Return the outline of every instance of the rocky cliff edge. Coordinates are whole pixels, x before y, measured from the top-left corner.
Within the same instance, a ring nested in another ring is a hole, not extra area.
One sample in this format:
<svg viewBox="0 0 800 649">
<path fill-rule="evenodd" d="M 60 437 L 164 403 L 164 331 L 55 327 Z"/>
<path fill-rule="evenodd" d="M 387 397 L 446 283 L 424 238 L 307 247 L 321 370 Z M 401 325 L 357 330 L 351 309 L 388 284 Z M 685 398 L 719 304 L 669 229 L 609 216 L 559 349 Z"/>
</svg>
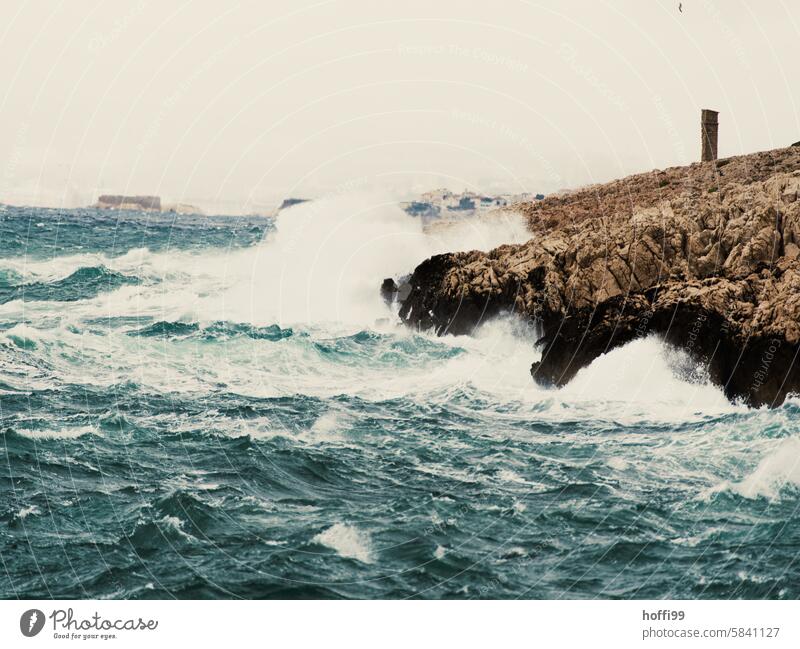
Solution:
<svg viewBox="0 0 800 649">
<path fill-rule="evenodd" d="M 410 278 L 411 291 L 401 305 L 400 316 L 410 326 L 442 333 L 468 334 L 484 320 L 505 312 L 516 313 L 541 327 L 541 359 L 530 368 L 534 381 L 561 386 L 598 356 L 637 337 L 656 334 L 704 364 L 712 381 L 721 386 L 729 397 L 754 405 L 779 405 L 789 392 L 799 392 L 800 300 L 800 147 L 793 147 L 646 173 L 515 206 L 528 220 L 533 237 L 525 244 L 502 246 L 488 252 L 477 251 L 439 255 L 422 262 Z"/>
</svg>

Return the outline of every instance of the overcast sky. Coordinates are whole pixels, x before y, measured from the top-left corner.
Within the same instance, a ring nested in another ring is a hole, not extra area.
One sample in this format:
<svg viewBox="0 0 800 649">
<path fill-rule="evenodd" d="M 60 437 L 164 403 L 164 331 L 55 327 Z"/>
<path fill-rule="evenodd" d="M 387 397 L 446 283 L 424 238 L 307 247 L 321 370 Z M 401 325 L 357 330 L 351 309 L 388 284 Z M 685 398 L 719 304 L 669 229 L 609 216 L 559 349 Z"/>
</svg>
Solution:
<svg viewBox="0 0 800 649">
<path fill-rule="evenodd" d="M 243 209 L 293 196 L 335 195 L 353 187 L 386 188 L 402 193 L 444 186 L 488 192 L 545 192 L 614 178 L 637 171 L 689 163 L 699 158 L 699 113 L 705 107 L 720 110 L 720 157 L 783 146 L 800 140 L 800 19 L 795 0 L 759 2 L 684 0 L 681 14 L 677 2 L 585 2 L 425 0 L 368 0 L 220 2 L 3 0 L 0 37 L 0 202 L 74 206 L 93 201 L 100 192 L 160 194 L 166 200 Z"/>
</svg>

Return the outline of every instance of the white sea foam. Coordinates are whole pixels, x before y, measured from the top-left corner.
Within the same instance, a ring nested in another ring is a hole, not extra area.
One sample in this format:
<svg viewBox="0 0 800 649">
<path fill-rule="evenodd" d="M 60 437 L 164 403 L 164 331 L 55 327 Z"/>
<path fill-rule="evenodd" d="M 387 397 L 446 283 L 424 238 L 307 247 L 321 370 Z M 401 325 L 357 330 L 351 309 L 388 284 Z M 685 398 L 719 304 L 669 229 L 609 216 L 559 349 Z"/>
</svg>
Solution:
<svg viewBox="0 0 800 649">
<path fill-rule="evenodd" d="M 477 217 L 444 223 L 437 227 L 429 227 L 425 231 L 430 240 L 427 245 L 433 254 L 448 252 L 475 250 L 488 251 L 501 245 L 522 243 L 530 239 L 532 235 L 523 216 L 513 212 L 496 212 Z"/>
<path fill-rule="evenodd" d="M 669 348 L 654 335 L 633 341 L 598 357 L 588 367 L 581 369 L 571 382 L 559 391 L 558 399 L 582 405 L 603 403 L 614 407 L 606 414 L 623 423 L 639 420 L 671 422 L 686 421 L 715 414 L 747 410 L 742 406 L 731 405 L 719 388 L 703 378 L 688 380 L 680 376 L 678 366 L 682 368 L 692 364 L 686 355 Z M 703 376 L 699 370 L 694 374 Z"/>
<path fill-rule="evenodd" d="M 420 221 L 409 217 L 394 201 L 378 195 L 363 194 L 336 197 L 297 205 L 280 213 L 275 230 L 261 246 L 243 251 L 229 261 L 230 269 L 243 279 L 226 293 L 221 305 L 227 318 L 259 324 L 284 323 L 340 322 L 370 324 L 388 314 L 377 290 L 382 278 L 410 273 L 418 263 L 435 253 L 455 250 L 479 248 L 488 249 L 505 242 L 523 240 L 529 236 L 520 217 L 512 215 L 497 218 L 496 222 L 464 221 L 428 234 L 424 232 Z"/>
<path fill-rule="evenodd" d="M 301 436 L 302 439 L 316 443 L 338 442 L 343 440 L 342 428 L 346 425 L 347 417 L 343 415 L 333 412 L 327 412 L 320 416 L 306 433 Z"/>
<path fill-rule="evenodd" d="M 21 508 L 17 513 L 17 519 L 24 519 L 32 515 L 39 515 L 41 512 L 38 506 L 34 505 L 27 506 L 29 507 Z"/>
<path fill-rule="evenodd" d="M 629 462 L 622 458 L 618 457 L 611 457 L 606 460 L 606 464 L 611 468 L 617 471 L 624 471 L 629 468 L 630 465 Z"/>
<path fill-rule="evenodd" d="M 368 534 L 353 526 L 341 523 L 337 523 L 313 537 L 312 541 L 333 549 L 341 556 L 345 558 L 352 558 L 367 564 L 374 562 L 370 538 Z"/>
<path fill-rule="evenodd" d="M 734 483 L 724 483 L 731 490 L 746 498 L 753 498 L 764 497 L 770 499 L 777 499 L 782 489 L 788 486 L 796 488 L 800 486 L 800 438 L 790 437 L 780 441 L 775 449 L 766 455 L 759 463 L 755 470 L 741 481 Z"/>
<path fill-rule="evenodd" d="M 24 322 L 21 322 L 0 333 L 0 341 L 9 344 L 23 344 L 35 343 L 45 335 L 42 331 Z"/>
<path fill-rule="evenodd" d="M 18 429 L 19 434 L 27 437 L 41 439 L 74 439 L 86 435 L 98 435 L 98 429 L 92 426 L 81 426 L 77 427 L 66 427 L 55 429 L 29 430 L 25 429 Z"/>
<path fill-rule="evenodd" d="M 527 556 L 528 553 L 526 549 L 520 546 L 513 546 L 502 552 L 502 558 L 505 559 L 515 558 Z"/>
<path fill-rule="evenodd" d="M 195 540 L 193 536 L 185 531 L 184 526 L 184 522 L 178 517 L 169 515 L 165 515 L 156 521 L 156 525 L 163 531 L 170 530 L 177 533 L 182 537 L 188 540 Z"/>
</svg>

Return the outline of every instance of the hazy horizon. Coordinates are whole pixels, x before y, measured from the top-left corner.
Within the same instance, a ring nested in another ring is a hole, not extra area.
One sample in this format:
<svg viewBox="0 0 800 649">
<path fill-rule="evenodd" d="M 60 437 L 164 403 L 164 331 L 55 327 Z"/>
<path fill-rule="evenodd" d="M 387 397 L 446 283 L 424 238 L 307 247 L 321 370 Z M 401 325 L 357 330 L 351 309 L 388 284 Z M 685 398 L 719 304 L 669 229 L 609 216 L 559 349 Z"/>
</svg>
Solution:
<svg viewBox="0 0 800 649">
<path fill-rule="evenodd" d="M 1 70 L 0 133 L 6 146 L 0 155 L 0 203 L 73 207 L 92 203 L 100 193 L 159 194 L 165 200 L 232 212 L 274 205 L 289 196 L 320 197 L 354 188 L 387 191 L 398 196 L 444 187 L 494 193 L 551 192 L 649 169 L 686 164 L 698 160 L 700 108 L 720 110 L 720 157 L 785 146 L 800 139 L 799 91 L 780 62 L 800 59 L 798 21 L 783 1 L 752 8 L 745 4 L 684 1 L 681 13 L 676 2 L 563 3 L 510 1 L 495 5 L 444 2 L 372 3 L 364 1 L 219 5 L 208 3 L 155 3 L 142 0 L 120 10 L 100 2 L 11 2 L 0 35 Z"/>
</svg>

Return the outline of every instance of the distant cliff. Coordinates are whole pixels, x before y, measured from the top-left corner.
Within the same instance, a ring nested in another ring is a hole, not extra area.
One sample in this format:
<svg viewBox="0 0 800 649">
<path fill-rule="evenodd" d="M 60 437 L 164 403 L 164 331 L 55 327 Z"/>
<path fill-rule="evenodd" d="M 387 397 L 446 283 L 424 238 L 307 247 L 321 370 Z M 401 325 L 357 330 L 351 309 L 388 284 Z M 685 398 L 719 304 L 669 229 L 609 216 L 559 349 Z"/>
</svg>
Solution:
<svg viewBox="0 0 800 649">
<path fill-rule="evenodd" d="M 138 210 L 161 211 L 161 200 L 159 196 L 137 196 L 115 195 L 101 195 L 98 199 L 96 207 L 102 209 L 125 209 Z"/>
<path fill-rule="evenodd" d="M 162 207 L 161 211 L 167 213 L 174 213 L 188 215 L 204 215 L 204 212 L 199 208 L 193 205 L 182 203 L 176 203 L 172 204 L 167 204 Z"/>
<path fill-rule="evenodd" d="M 503 312 L 515 312 L 541 326 L 541 360 L 533 364 L 532 375 L 538 383 L 562 385 L 601 354 L 638 337 L 653 334 L 686 351 L 705 366 L 711 379 L 729 395 L 755 405 L 781 403 L 789 392 L 800 391 L 800 148 L 788 148 L 646 173 L 516 206 L 528 218 L 532 237 L 526 244 L 502 246 L 489 252 L 478 251 L 438 255 L 418 265 L 409 281 L 411 290 L 399 313 L 408 325 L 444 333 L 468 333 L 483 320 Z"/>
<path fill-rule="evenodd" d="M 146 211 L 151 211 L 182 214 L 192 214 L 203 215 L 203 211 L 199 208 L 190 204 L 180 203 L 167 204 L 162 206 L 161 198 L 156 196 L 101 195 L 94 207 L 100 209 L 123 210 Z"/>
</svg>

